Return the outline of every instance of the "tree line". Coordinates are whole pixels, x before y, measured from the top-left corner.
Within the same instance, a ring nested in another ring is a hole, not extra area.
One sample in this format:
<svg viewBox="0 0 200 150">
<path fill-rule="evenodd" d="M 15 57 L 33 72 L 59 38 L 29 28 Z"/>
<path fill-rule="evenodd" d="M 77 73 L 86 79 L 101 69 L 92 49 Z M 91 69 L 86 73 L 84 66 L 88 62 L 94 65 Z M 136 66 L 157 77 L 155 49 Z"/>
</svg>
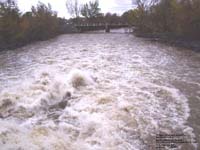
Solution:
<svg viewBox="0 0 200 150">
<path fill-rule="evenodd" d="M 4 2 L 0 2 L 0 49 L 16 48 L 17 47 L 24 45 L 33 41 L 44 40 L 51 38 L 63 32 L 64 32 L 63 27 L 64 23 L 66 22 L 62 19 L 57 17 L 57 15 L 55 11 L 53 11 L 50 4 L 46 5 L 43 3 L 39 2 L 36 6 L 32 6 L 31 11 L 24 13 L 20 12 L 16 3 L 12 0 L 8 0 Z"/>
<path fill-rule="evenodd" d="M 103 14 L 105 13 L 101 13 L 101 9 L 99 6 L 99 1 L 97 0 L 89 1 L 89 2 L 84 4 L 80 4 L 78 0 L 67 0 L 66 3 L 66 7 L 68 11 L 68 13 L 72 16 L 74 24 L 95 23 L 105 23 L 112 24 L 123 23 L 127 23 L 129 18 L 128 18 L 124 15 L 121 16 L 115 13 L 110 13 L 110 12 Z"/>
<path fill-rule="evenodd" d="M 176 37 L 195 39 L 200 39 L 200 1 L 198 0 L 154 0 L 150 1 L 144 0 L 137 0 L 137 9 L 135 9 L 132 15 L 133 20 L 133 24 L 137 27 L 140 32 L 149 33 L 160 33 Z"/>
<path fill-rule="evenodd" d="M 40 2 L 36 6 L 32 6 L 31 11 L 23 13 L 20 11 L 17 5 L 14 0 L 7 0 L 0 3 L 0 49 L 5 49 L 18 47 L 24 45 L 33 41 L 44 40 L 51 38 L 63 33 L 69 32 L 73 32 L 73 24 L 82 23 L 111 23 L 109 24 L 122 23 L 132 25 L 134 25 L 138 31 L 142 33 L 159 34 L 163 34 L 178 37 L 197 39 L 200 39 L 200 0 L 137 0 L 137 8 L 132 9 L 124 13 L 120 16 L 116 14 L 109 13 L 103 14 L 100 9 L 98 0 L 94 0 L 84 4 L 80 5 L 78 0 L 67 0 L 66 5 L 67 11 L 71 14 L 72 18 L 68 20 L 58 17 L 56 12 L 52 10 L 51 6 L 50 4 L 46 5 Z"/>
<path fill-rule="evenodd" d="M 99 4 L 98 0 L 91 1 L 82 5 L 78 4 L 78 0 L 67 0 L 66 7 L 68 11 L 72 18 L 68 19 L 60 18 L 58 17 L 56 12 L 52 10 L 51 4 L 46 5 L 40 1 L 36 6 L 32 6 L 31 11 L 23 13 L 19 10 L 17 3 L 13 0 L 5 0 L 4 2 L 0 1 L 0 49 L 10 49 L 19 47 L 34 41 L 46 40 L 53 37 L 57 36 L 59 34 L 73 32 L 77 32 L 73 25 L 77 23 L 118 23 L 124 21 L 121 16 L 116 15 L 118 14 L 107 13 L 105 14 L 101 13 L 101 9 L 99 8 Z"/>
<path fill-rule="evenodd" d="M 146 33 L 154 35 L 164 35 L 177 38 L 192 39 L 200 39 L 200 0 L 136 0 L 137 7 L 130 10 L 124 13 L 120 17 L 116 14 L 106 13 L 108 14 L 102 14 L 100 11 L 98 0 L 92 1 L 83 5 L 79 4 L 78 0 L 67 0 L 67 6 L 68 10 L 74 10 L 68 12 L 75 17 L 75 22 L 98 23 L 98 22 L 109 23 L 124 23 L 135 26 L 138 32 L 142 33 Z"/>
</svg>

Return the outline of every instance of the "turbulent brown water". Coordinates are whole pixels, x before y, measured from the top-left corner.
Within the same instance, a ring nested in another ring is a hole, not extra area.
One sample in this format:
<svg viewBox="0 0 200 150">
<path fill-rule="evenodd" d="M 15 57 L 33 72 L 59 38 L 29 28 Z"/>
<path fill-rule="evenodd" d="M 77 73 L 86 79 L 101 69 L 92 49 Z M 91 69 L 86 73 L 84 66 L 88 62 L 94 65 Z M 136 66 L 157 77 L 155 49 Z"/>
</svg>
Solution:
<svg viewBox="0 0 200 150">
<path fill-rule="evenodd" d="M 43 42 L 38 42 L 13 51 L 6 51 L 0 52 L 0 149 L 6 149 L 61 150 L 156 150 L 156 136 L 159 134 L 167 135 L 178 134 L 183 134 L 193 142 L 185 144 L 176 144 L 180 150 L 199 149 L 198 145 L 200 133 L 200 53 L 185 49 L 181 49 L 168 46 L 138 38 L 130 34 L 125 34 L 120 32 L 106 34 L 102 33 L 73 34 L 59 36 L 58 38 Z"/>
</svg>

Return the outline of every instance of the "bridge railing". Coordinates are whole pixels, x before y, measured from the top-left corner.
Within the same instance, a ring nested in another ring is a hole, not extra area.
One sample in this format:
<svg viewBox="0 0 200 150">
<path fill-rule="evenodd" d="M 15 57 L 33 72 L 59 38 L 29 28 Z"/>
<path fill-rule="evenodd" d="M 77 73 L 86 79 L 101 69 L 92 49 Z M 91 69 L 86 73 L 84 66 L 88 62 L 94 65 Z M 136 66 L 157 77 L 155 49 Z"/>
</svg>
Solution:
<svg viewBox="0 0 200 150">
<path fill-rule="evenodd" d="M 126 27 L 130 26 L 128 24 L 120 23 L 110 23 L 112 24 L 104 23 L 93 23 L 89 24 L 88 23 L 84 24 L 77 24 L 74 26 L 79 27 L 86 27 L 93 26 L 91 27 L 100 26 L 128 26 Z"/>
<path fill-rule="evenodd" d="M 87 23 L 77 24 L 75 26 L 79 32 L 89 31 L 100 30 L 105 30 L 105 32 L 110 32 L 110 29 L 113 29 L 125 27 L 131 27 L 127 24 L 123 23 L 118 22 L 120 23 L 110 23 L 112 24 L 106 23 L 89 23 L 91 24 Z"/>
</svg>

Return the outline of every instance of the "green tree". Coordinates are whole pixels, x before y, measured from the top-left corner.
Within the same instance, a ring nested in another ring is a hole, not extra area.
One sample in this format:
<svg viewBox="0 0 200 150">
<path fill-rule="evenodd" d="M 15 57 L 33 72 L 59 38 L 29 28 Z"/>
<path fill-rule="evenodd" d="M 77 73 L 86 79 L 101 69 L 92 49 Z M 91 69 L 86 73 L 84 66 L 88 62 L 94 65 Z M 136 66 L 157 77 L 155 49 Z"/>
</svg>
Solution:
<svg viewBox="0 0 200 150">
<path fill-rule="evenodd" d="M 83 16 L 88 19 L 90 19 L 95 18 L 99 16 L 101 8 L 100 10 L 99 5 L 99 1 L 97 0 L 93 1 L 90 1 L 89 4 L 87 3 L 82 6 L 81 11 L 82 16 Z"/>
<path fill-rule="evenodd" d="M 32 39 L 40 40 L 44 40 L 50 37 L 52 37 L 56 35 L 58 31 L 58 21 L 56 12 L 52 11 L 51 6 L 49 3 L 47 6 L 43 3 L 39 2 L 37 6 L 36 7 L 32 6 L 33 22 L 32 21 L 33 26 L 31 27 L 33 27 L 31 33 L 32 31 Z"/>
<path fill-rule="evenodd" d="M 19 38 L 20 40 L 20 27 L 19 29 L 20 14 L 19 10 L 15 2 L 11 0 L 7 0 L 6 2 L 0 2 L 0 35 L 1 43 L 4 44 L 8 44 L 6 45 L 13 44 L 17 44 L 16 42 Z"/>
</svg>

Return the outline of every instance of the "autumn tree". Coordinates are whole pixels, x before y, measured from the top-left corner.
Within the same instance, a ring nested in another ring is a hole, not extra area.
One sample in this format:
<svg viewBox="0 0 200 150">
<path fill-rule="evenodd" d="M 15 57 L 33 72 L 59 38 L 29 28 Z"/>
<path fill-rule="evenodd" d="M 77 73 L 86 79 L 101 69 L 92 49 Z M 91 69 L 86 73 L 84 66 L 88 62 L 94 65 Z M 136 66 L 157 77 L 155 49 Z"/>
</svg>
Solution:
<svg viewBox="0 0 200 150">
<path fill-rule="evenodd" d="M 137 3 L 138 4 L 136 16 L 135 24 L 139 31 L 153 33 L 160 33 L 177 37 L 190 38 L 194 38 L 199 39 L 200 37 L 200 1 L 198 0 L 152 0 L 152 4 L 151 2 L 148 6 L 143 2 L 146 0 L 138 0 Z"/>
<path fill-rule="evenodd" d="M 39 2 L 37 6 L 33 6 L 30 12 L 27 12 L 23 14 L 20 12 L 16 3 L 14 0 L 7 0 L 3 2 L 0 2 L 0 49 L 15 48 L 24 45 L 33 41 L 44 40 L 55 36 L 59 34 L 64 33 L 66 28 L 63 27 L 63 25 L 60 20 L 57 16 L 56 12 L 53 11 L 50 4 L 46 5 L 43 3 Z M 62 25 L 62 29 L 60 29 L 61 27 Z"/>
<path fill-rule="evenodd" d="M 132 10 L 129 10 L 123 13 L 121 17 L 122 21 L 125 23 L 129 24 L 130 25 L 134 25 L 136 21 L 138 12 L 138 10 L 136 9 Z"/>
</svg>

